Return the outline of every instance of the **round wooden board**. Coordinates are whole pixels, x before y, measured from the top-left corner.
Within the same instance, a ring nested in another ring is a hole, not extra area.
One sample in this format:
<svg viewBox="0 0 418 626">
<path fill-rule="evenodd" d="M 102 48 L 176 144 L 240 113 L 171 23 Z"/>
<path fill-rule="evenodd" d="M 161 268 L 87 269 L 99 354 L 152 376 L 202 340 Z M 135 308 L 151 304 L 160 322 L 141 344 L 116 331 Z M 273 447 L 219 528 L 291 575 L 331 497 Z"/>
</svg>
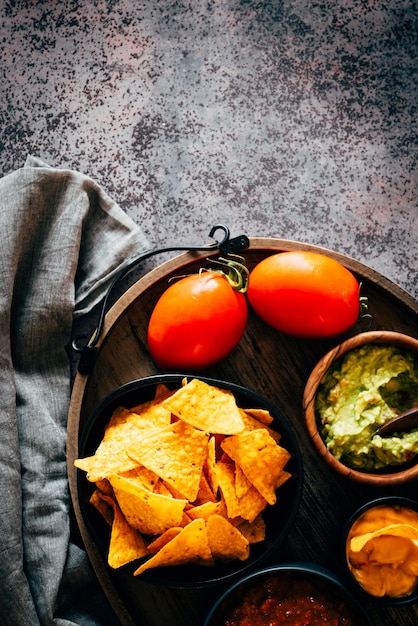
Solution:
<svg viewBox="0 0 418 626">
<path fill-rule="evenodd" d="M 79 436 L 91 412 L 98 402 L 114 389 L 122 384 L 157 372 L 146 348 L 146 333 L 149 316 L 158 297 L 168 286 L 170 277 L 191 273 L 208 264 L 205 259 L 218 253 L 186 253 L 166 262 L 148 273 L 125 292 L 107 313 L 94 368 L 88 376 L 77 373 L 73 387 L 68 419 L 67 454 L 69 479 L 72 503 L 82 539 L 99 581 L 123 625 L 143 624 L 147 626 L 195 626 L 201 623 L 209 605 L 222 589 L 218 588 L 211 590 L 163 589 L 137 579 L 128 578 L 121 572 L 111 570 L 90 536 L 82 518 L 77 490 L 77 473 L 73 464 L 78 455 Z M 301 340 L 281 334 L 269 327 L 250 311 L 247 328 L 241 341 L 234 351 L 218 365 L 205 371 L 205 375 L 241 384 L 260 393 L 273 403 L 292 425 L 304 458 L 305 482 L 299 515 L 284 547 L 273 561 L 306 560 L 321 564 L 337 573 L 341 572 L 340 538 L 345 521 L 356 507 L 375 496 L 395 493 L 412 497 L 416 495 L 416 483 L 404 487 L 373 489 L 353 483 L 330 472 L 314 450 L 306 432 L 302 407 L 303 390 L 309 374 L 320 357 L 342 339 L 367 329 L 367 321 L 361 321 L 343 337 L 326 340 Z M 251 238 L 249 248 L 243 254 L 250 269 L 260 260 L 273 253 L 291 250 L 314 250 L 337 259 L 353 272 L 362 284 L 361 294 L 368 297 L 370 312 L 373 318 L 371 329 L 394 330 L 418 337 L 418 303 L 404 291 L 378 273 L 352 259 L 322 248 L 279 239 Z M 383 608 L 370 604 L 369 610 L 376 624 L 383 626 L 415 626 L 418 622 L 418 607 Z"/>
</svg>

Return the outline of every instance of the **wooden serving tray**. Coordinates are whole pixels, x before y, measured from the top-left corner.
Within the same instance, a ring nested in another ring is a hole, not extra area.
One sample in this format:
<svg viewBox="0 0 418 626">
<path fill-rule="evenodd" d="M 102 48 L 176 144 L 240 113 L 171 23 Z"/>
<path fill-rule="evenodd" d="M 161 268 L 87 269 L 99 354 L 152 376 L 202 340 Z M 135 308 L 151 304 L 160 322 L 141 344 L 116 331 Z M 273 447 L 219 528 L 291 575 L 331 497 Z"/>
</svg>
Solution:
<svg viewBox="0 0 418 626">
<path fill-rule="evenodd" d="M 69 482 L 73 507 L 81 536 L 95 572 L 121 623 L 125 626 L 195 626 L 201 624 L 211 602 L 222 592 L 222 587 L 198 590 L 161 588 L 137 579 L 133 580 L 111 570 L 88 532 L 81 513 L 77 489 L 77 472 L 72 464 L 78 456 L 79 437 L 90 414 L 99 401 L 115 388 L 129 381 L 157 373 L 146 347 L 146 333 L 149 316 L 160 294 L 168 287 L 168 278 L 196 272 L 213 253 L 184 253 L 151 271 L 135 283 L 113 306 L 107 314 L 94 367 L 89 375 L 76 374 L 69 411 L 67 449 Z M 313 448 L 306 431 L 302 405 L 303 390 L 311 370 L 322 355 L 344 338 L 369 329 L 362 320 L 344 336 L 327 340 L 301 340 L 282 334 L 269 327 L 250 310 L 247 328 L 241 342 L 229 356 L 215 367 L 205 370 L 204 375 L 241 384 L 261 394 L 274 404 L 293 427 L 304 459 L 305 482 L 299 514 L 284 546 L 273 558 L 273 562 L 306 560 L 319 564 L 342 576 L 340 539 L 344 525 L 351 513 L 364 502 L 379 496 L 395 494 L 418 498 L 417 481 L 401 487 L 372 488 L 352 482 L 331 472 Z M 335 258 L 353 272 L 362 284 L 361 294 L 368 297 L 370 314 L 374 317 L 370 330 L 392 330 L 418 337 L 418 302 L 401 289 L 378 273 L 352 259 L 319 247 L 280 239 L 250 238 L 250 248 L 243 253 L 249 269 L 271 253 L 293 250 L 313 250 Z M 416 626 L 418 622 L 418 605 L 386 608 L 370 602 L 368 608 L 374 623 L 380 626 Z"/>
</svg>

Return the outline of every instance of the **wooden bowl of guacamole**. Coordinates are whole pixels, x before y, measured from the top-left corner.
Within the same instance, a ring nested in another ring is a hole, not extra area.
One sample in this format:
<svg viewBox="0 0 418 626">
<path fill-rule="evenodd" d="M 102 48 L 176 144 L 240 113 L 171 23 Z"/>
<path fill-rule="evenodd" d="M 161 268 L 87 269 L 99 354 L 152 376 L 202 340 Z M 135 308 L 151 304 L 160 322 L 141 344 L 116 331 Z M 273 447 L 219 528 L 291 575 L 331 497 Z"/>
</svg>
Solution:
<svg viewBox="0 0 418 626">
<path fill-rule="evenodd" d="M 304 389 L 303 404 L 307 428 L 313 444 L 326 463 L 335 471 L 348 478 L 359 482 L 383 486 L 403 483 L 418 477 L 418 429 L 383 437 L 377 434 L 378 428 L 399 414 L 418 403 L 418 340 L 410 336 L 392 331 L 369 331 L 357 335 L 338 345 L 324 355 L 312 372 Z"/>
</svg>

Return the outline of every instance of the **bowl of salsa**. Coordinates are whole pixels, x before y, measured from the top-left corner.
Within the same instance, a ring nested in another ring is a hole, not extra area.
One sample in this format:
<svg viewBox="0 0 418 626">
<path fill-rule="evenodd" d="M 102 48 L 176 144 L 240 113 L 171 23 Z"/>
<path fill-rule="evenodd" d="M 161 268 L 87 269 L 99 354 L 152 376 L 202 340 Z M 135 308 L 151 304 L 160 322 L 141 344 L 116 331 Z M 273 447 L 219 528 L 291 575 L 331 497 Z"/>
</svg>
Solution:
<svg viewBox="0 0 418 626">
<path fill-rule="evenodd" d="M 279 626 L 283 624 L 290 626 L 299 626 L 306 623 L 315 626 L 326 624 L 338 626 L 372 626 L 372 622 L 356 599 L 331 572 L 315 564 L 299 562 L 266 567 L 249 575 L 232 585 L 217 601 L 206 618 L 203 626 Z"/>
<path fill-rule="evenodd" d="M 313 370 L 306 384 L 303 397 L 303 405 L 308 433 L 316 450 L 328 465 L 339 474 L 358 482 L 378 486 L 396 485 L 418 478 L 418 427 L 388 435 L 380 434 L 379 429 L 400 414 L 418 405 L 418 339 L 404 334 L 391 331 L 370 331 L 356 335 L 336 346 L 323 356 Z"/>
</svg>

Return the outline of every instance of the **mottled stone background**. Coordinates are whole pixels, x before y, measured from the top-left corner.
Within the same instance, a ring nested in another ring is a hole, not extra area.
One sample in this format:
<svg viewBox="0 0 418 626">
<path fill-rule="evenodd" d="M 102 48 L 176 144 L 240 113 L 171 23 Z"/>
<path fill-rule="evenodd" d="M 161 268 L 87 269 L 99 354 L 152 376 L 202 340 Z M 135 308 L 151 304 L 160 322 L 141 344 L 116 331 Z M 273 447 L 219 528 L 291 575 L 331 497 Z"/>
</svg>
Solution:
<svg viewBox="0 0 418 626">
<path fill-rule="evenodd" d="M 277 237 L 320 245 L 348 255 L 372 267 L 417 297 L 418 179 L 417 166 L 418 144 L 418 9 L 414 0 L 334 0 L 313 2 L 298 0 L 142 0 L 38 0 L 3 0 L 0 11 L 1 91 L 0 116 L 0 174 L 5 174 L 23 165 L 28 152 L 54 165 L 76 169 L 95 178 L 145 231 L 153 247 L 178 242 L 187 244 L 205 242 L 212 225 L 221 221 L 229 225 L 233 234 Z"/>
</svg>

